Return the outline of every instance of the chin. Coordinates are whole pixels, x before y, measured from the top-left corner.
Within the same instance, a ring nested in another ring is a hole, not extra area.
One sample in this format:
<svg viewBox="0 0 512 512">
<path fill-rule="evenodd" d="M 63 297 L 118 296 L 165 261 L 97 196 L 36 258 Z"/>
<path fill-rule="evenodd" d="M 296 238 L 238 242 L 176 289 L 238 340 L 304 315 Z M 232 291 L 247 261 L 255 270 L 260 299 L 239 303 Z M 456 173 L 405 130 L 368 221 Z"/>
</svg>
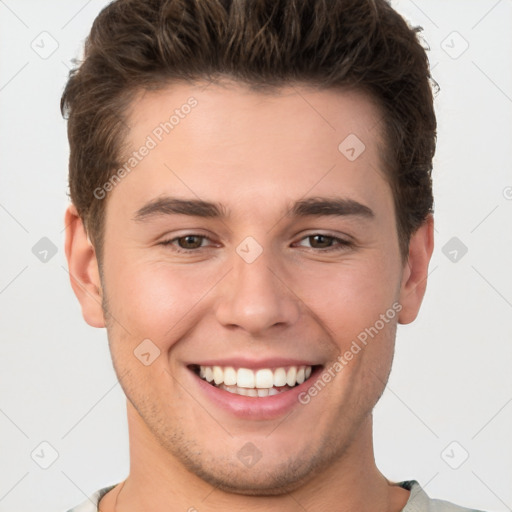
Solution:
<svg viewBox="0 0 512 512">
<path fill-rule="evenodd" d="M 289 465 L 284 471 L 278 468 L 270 469 L 267 464 L 262 464 L 262 468 L 249 468 L 242 471 L 238 468 L 234 468 L 218 473 L 205 468 L 195 468 L 195 474 L 203 480 L 222 491 L 234 494 L 252 496 L 277 496 L 287 494 L 301 487 L 307 480 L 311 478 L 311 469 L 303 465 L 299 471 Z M 298 465 L 294 462 L 293 466 Z"/>
<path fill-rule="evenodd" d="M 213 456 L 205 457 L 205 452 L 195 452 L 189 451 L 184 458 L 183 453 L 179 454 L 182 464 L 192 473 L 215 488 L 228 493 L 251 496 L 274 496 L 285 495 L 302 487 L 313 479 L 317 477 L 337 459 L 343 455 L 343 450 L 333 450 L 333 445 L 324 445 L 313 451 L 310 446 L 302 452 L 291 454 L 285 459 L 274 459 L 263 457 L 251 467 L 246 467 L 239 463 L 238 458 L 234 460 L 225 456 Z"/>
</svg>

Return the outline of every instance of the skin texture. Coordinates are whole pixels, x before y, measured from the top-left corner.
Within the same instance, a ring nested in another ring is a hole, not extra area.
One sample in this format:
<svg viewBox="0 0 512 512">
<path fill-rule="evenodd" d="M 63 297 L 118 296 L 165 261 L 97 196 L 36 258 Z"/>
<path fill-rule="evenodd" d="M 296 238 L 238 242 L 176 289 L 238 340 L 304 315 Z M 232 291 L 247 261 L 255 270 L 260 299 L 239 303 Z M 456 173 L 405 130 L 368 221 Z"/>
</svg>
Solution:
<svg viewBox="0 0 512 512">
<path fill-rule="evenodd" d="M 192 96 L 198 103 L 107 196 L 104 256 L 101 278 L 94 250 L 72 205 L 68 208 L 66 249 L 72 285 L 81 305 L 84 318 L 92 327 L 106 327 L 114 366 L 127 398 L 130 445 L 130 473 L 121 491 L 119 486 L 105 496 L 100 509 L 130 511 L 220 510 L 310 511 L 333 510 L 402 510 L 410 493 L 389 483 L 374 463 L 371 411 L 382 393 L 391 368 L 397 323 L 409 323 L 416 317 L 425 291 L 428 265 L 433 249 L 433 221 L 430 216 L 412 237 L 407 262 L 400 258 L 392 192 L 382 172 L 378 109 L 363 94 L 289 86 L 270 94 L 256 93 L 237 83 L 218 84 L 181 84 L 138 96 L 129 114 L 128 153 L 140 147 L 157 126 Z M 214 404 L 198 385 L 197 378 L 187 367 L 190 363 L 223 357 L 270 358 L 275 357 L 298 358 L 329 368 L 362 332 L 395 304 L 401 309 L 307 406 L 297 403 L 288 414 L 274 419 L 240 418 Z M 212 218 L 173 214 L 153 217 L 139 223 L 133 216 L 145 203 L 162 196 L 222 203 L 224 217 Z M 349 198 L 372 209 L 372 218 L 354 215 L 293 216 L 288 214 L 294 201 L 310 198 Z M 351 162 L 337 147 L 352 132 L 366 145 L 363 153 Z M 189 233 L 208 237 L 201 248 L 178 253 L 178 244 L 160 245 Z M 147 367 L 133 353 L 143 339 L 151 339 L 161 354 Z M 250 235 L 263 251 L 250 265 L 235 250 Z M 249 441 L 261 452 L 261 459 L 250 468 L 241 463 L 236 453 Z M 308 237 L 318 233 L 351 241 L 351 245 L 335 245 L 326 251 Z"/>
</svg>

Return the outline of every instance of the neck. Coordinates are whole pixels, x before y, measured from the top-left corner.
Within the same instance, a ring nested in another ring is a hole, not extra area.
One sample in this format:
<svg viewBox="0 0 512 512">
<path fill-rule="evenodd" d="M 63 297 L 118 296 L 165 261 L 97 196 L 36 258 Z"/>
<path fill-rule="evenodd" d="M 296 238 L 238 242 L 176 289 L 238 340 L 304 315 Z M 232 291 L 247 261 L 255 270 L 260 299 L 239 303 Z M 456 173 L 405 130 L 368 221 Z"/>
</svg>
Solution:
<svg viewBox="0 0 512 512">
<path fill-rule="evenodd" d="M 233 510 L 277 512 L 294 512 L 298 510 L 318 511 L 325 510 L 398 512 L 404 507 L 409 496 L 409 492 L 395 485 L 391 485 L 376 467 L 373 452 L 371 416 L 366 421 L 349 447 L 335 463 L 311 476 L 307 481 L 302 482 L 293 490 L 270 496 L 233 494 L 214 487 L 186 469 L 173 455 L 163 449 L 150 432 L 138 414 L 128 401 L 128 419 L 130 439 L 130 473 L 122 486 L 118 486 L 104 497 L 101 510 L 107 512 L 134 512 L 138 510 L 151 510 L 155 512 L 195 511 L 214 512 Z"/>
</svg>

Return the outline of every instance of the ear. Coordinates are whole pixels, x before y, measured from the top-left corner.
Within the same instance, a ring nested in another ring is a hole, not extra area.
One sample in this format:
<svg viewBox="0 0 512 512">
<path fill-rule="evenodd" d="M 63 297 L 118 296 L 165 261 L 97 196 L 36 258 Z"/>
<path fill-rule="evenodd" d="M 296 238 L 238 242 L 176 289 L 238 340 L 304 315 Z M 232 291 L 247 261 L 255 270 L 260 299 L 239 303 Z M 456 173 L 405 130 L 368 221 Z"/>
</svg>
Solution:
<svg viewBox="0 0 512 512">
<path fill-rule="evenodd" d="M 73 290 L 81 305 L 82 314 L 86 322 L 93 327 L 105 327 L 105 323 L 102 306 L 102 291 L 98 265 L 95 250 L 86 233 L 81 219 L 78 214 L 75 206 L 71 204 L 67 209 L 65 215 L 65 228 L 66 234 L 65 251 L 69 269 L 70 280 Z"/>
<path fill-rule="evenodd" d="M 415 320 L 418 314 L 426 289 L 428 273 L 428 266 L 433 252 L 434 244 L 434 223 L 433 216 L 430 214 L 424 222 L 411 237 L 409 247 L 408 259 L 404 264 L 399 303 L 403 306 L 398 318 L 399 323 L 403 324 L 407 324 Z"/>
</svg>

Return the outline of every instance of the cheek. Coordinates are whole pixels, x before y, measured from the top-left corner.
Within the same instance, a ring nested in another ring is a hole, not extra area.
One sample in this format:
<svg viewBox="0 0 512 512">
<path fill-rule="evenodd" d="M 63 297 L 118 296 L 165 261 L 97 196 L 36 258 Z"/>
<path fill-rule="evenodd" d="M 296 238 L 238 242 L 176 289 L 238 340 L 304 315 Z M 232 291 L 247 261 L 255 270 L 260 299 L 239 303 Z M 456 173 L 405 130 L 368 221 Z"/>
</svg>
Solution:
<svg viewBox="0 0 512 512">
<path fill-rule="evenodd" d="M 188 267 L 172 268 L 167 264 L 155 262 L 141 262 L 131 265 L 120 265 L 108 274 L 109 279 L 105 286 L 108 295 L 109 309 L 115 319 L 129 331 L 131 339 L 138 340 L 149 338 L 163 351 L 168 350 L 190 326 L 195 311 L 201 302 L 215 286 L 219 279 L 219 274 L 207 269 L 192 265 Z"/>
<path fill-rule="evenodd" d="M 392 265 L 392 259 L 386 260 L 368 257 L 364 259 L 354 258 L 339 264 L 325 265 L 319 264 L 315 266 L 310 263 L 294 275 L 300 275 L 300 280 L 296 278 L 293 288 L 300 290 L 297 294 L 311 311 L 330 332 L 335 339 L 348 342 L 366 328 L 372 326 L 393 304 L 398 296 L 400 274 Z M 294 274 L 290 273 L 290 280 Z"/>
<path fill-rule="evenodd" d="M 320 271 L 302 272 L 302 281 L 304 302 L 326 333 L 326 337 L 330 340 L 332 359 L 325 367 L 335 383 L 327 392 L 332 394 L 331 400 L 339 404 L 337 412 L 341 413 L 347 403 L 365 404 L 363 409 L 370 410 L 381 395 L 391 367 L 398 314 L 401 306 L 397 303 L 399 275 L 386 261 L 378 260 L 363 263 L 355 261 Z M 360 410 L 355 406 L 352 411 Z"/>
</svg>

